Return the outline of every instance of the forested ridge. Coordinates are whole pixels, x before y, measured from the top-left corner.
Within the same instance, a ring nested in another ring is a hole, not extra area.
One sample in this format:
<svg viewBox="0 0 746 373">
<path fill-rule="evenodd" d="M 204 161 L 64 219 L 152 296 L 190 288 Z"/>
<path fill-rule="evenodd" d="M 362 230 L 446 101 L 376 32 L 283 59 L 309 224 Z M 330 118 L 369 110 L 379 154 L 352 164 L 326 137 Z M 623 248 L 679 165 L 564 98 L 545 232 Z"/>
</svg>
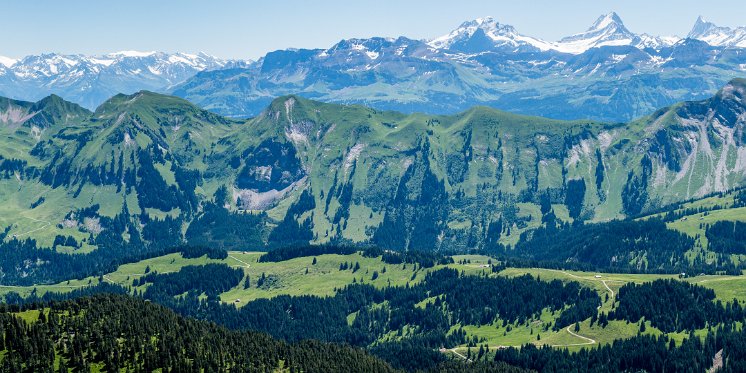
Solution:
<svg viewBox="0 0 746 373">
<path fill-rule="evenodd" d="M 347 372 L 352 371 L 385 372 L 394 371 L 387 364 L 355 348 L 312 341 L 306 341 L 290 345 L 260 333 L 231 331 L 212 323 L 182 318 L 166 308 L 131 297 L 111 295 L 98 295 L 93 297 L 55 303 L 40 309 L 38 319 L 28 323 L 12 313 L 12 308 L 4 307 L 0 317 L 2 347 L 5 351 L 0 368 L 4 372 L 84 371 L 89 371 L 94 364 L 106 371 L 152 371 L 156 369 L 167 371 L 204 371 L 208 372 L 229 371 L 271 372 L 283 367 L 292 371 L 319 372 Z M 55 366 L 57 356 L 59 363 Z"/>
<path fill-rule="evenodd" d="M 691 261 L 685 254 L 694 247 L 694 239 L 680 232 L 667 228 L 663 221 L 653 218 L 645 220 L 619 220 L 602 223 L 586 224 L 573 224 L 549 222 L 545 226 L 521 234 L 520 239 L 513 248 L 499 246 L 491 251 L 506 259 L 509 266 L 520 266 L 570 269 L 624 273 L 675 273 L 690 272 L 710 274 L 721 273 L 740 275 L 742 266 L 735 266 L 728 257 L 720 256 L 712 263 L 707 263 L 697 256 Z M 733 242 L 733 233 L 720 235 Z"/>
<path fill-rule="evenodd" d="M 487 276 L 491 271 L 479 276 L 463 274 L 454 269 L 442 269 L 426 273 L 417 271 L 418 264 L 400 263 L 413 268 L 413 277 L 424 276 L 419 283 L 378 288 L 365 284 L 351 284 L 341 288 L 331 297 L 281 295 L 268 299 L 257 299 L 240 308 L 221 302 L 217 295 L 239 284 L 243 276 L 241 271 L 219 264 L 183 267 L 180 271 L 162 274 L 151 272 L 133 281 L 135 285 L 149 284 L 145 291 L 134 292 L 149 301 L 163 305 L 184 316 L 216 323 L 234 330 L 260 331 L 286 341 L 297 342 L 310 338 L 326 342 L 341 343 L 367 348 L 396 367 L 409 370 L 434 368 L 447 360 L 438 348 L 483 342 L 476 338 L 468 337 L 460 325 L 479 325 L 499 322 L 523 324 L 536 318 L 545 310 L 559 314 L 558 324 L 545 326 L 559 328 L 590 317 L 601 300 L 597 294 L 576 282 L 566 283 L 557 280 L 546 282 L 527 275 L 513 278 Z M 17 295 L 6 296 L 5 301 L 25 305 L 41 301 L 49 302 L 102 292 L 127 292 L 123 288 L 102 284 L 70 293 L 47 293 L 42 297 L 21 298 Z M 395 342 L 379 343 L 381 337 L 393 334 L 401 335 Z M 418 356 L 418 359 L 403 359 L 404 356 Z M 416 304 L 430 299 L 422 308 Z M 186 251 L 194 254 L 195 249 L 187 247 Z M 260 286 L 259 279 L 249 286 Z"/>
<path fill-rule="evenodd" d="M 294 371 L 317 372 L 382 372 L 404 369 L 409 371 L 520 372 L 524 369 L 542 372 L 617 372 L 622 371 L 675 372 L 700 372 L 709 368 L 716 353 L 723 350 L 723 372 L 741 372 L 746 366 L 746 333 L 738 324 L 726 321 L 711 329 L 703 341 L 691 334 L 680 345 L 665 336 L 643 335 L 575 352 L 530 344 L 517 348 L 499 349 L 488 356 L 473 349 L 473 363 L 459 359 L 451 360 L 432 346 L 426 345 L 427 334 L 376 345 L 369 349 L 373 356 L 356 347 L 298 339 L 294 343 L 281 342 L 265 334 L 247 331 L 232 331 L 214 323 L 185 318 L 159 305 L 129 296 L 101 294 L 70 300 L 0 306 L 0 366 L 2 372 L 81 370 L 87 371 L 94 367 L 101 370 L 149 371 L 160 368 L 171 371 L 275 371 L 279 366 Z M 290 315 L 308 322 L 313 314 L 319 315 L 317 309 L 311 308 L 303 313 Z M 393 303 L 408 302 L 410 296 L 405 293 L 392 296 L 388 300 Z M 361 292 L 349 293 L 348 303 L 360 298 Z M 309 303 L 300 302 L 289 306 L 308 307 Z M 373 319 L 365 317 L 363 323 L 370 327 Z M 261 308 L 253 308 L 251 313 L 261 313 Z M 315 333 L 313 325 L 306 333 Z M 288 299 L 279 301 L 287 305 Z M 374 356 L 380 356 L 386 363 Z"/>
<path fill-rule="evenodd" d="M 359 348 L 310 340 L 293 343 L 282 342 L 262 333 L 243 331 L 233 331 L 209 322 L 185 318 L 164 307 L 131 296 L 101 294 L 67 301 L 29 304 L 23 307 L 2 305 L 0 311 L 0 372 L 72 372 L 97 370 L 150 372 L 155 370 L 178 372 L 274 372 L 279 371 L 302 372 L 392 372 L 397 371 L 388 364 Z M 527 371 L 501 363 L 484 363 L 473 366 L 461 360 L 450 361 L 440 358 L 437 365 L 423 371 L 444 372 L 456 371 L 469 372 L 482 372 L 487 368 L 493 372 L 518 373 Z"/>
<path fill-rule="evenodd" d="M 194 275 L 193 290 L 178 286 L 185 273 L 197 272 L 209 276 L 204 269 L 185 267 L 180 272 L 158 275 L 147 275 L 137 283 L 152 281 L 153 285 L 142 294 L 146 299 L 165 305 L 183 315 L 218 323 L 231 329 L 260 331 L 290 342 L 311 338 L 327 342 L 345 343 L 361 347 L 369 347 L 373 353 L 387 360 L 396 367 L 425 369 L 432 368 L 444 361 L 444 356 L 436 349 L 469 343 L 478 344 L 480 339 L 468 337 L 459 325 L 480 325 L 498 322 L 523 324 L 536 318 L 545 310 L 559 314 L 558 324 L 545 326 L 557 329 L 586 319 L 594 314 L 600 299 L 596 293 L 580 286 L 577 282 L 564 283 L 558 280 L 545 282 L 527 275 L 514 278 L 465 275 L 454 269 L 442 269 L 424 274 L 413 270 L 413 276 L 425 276 L 419 283 L 402 286 L 388 286 L 380 289 L 366 284 L 351 284 L 341 288 L 331 297 L 279 295 L 269 299 L 257 299 L 240 308 L 220 302 L 201 280 L 202 275 Z M 380 344 L 379 339 L 392 333 L 401 336 L 396 342 Z M 416 360 L 403 361 L 402 356 L 418 355 Z M 177 289 L 171 292 L 152 290 L 163 287 Z M 422 308 L 416 305 L 428 299 L 433 299 Z M 220 271 L 234 271 L 226 267 Z"/>
<path fill-rule="evenodd" d="M 713 290 L 681 281 L 671 280 L 657 280 L 652 282 L 637 285 L 633 283 L 627 284 L 620 288 L 617 297 L 618 303 L 609 315 L 609 319 L 618 319 L 636 322 L 643 318 L 662 331 L 666 332 L 689 331 L 719 325 L 723 323 L 733 323 L 746 319 L 746 309 L 736 300 L 729 302 L 715 301 L 715 294 Z"/>
</svg>

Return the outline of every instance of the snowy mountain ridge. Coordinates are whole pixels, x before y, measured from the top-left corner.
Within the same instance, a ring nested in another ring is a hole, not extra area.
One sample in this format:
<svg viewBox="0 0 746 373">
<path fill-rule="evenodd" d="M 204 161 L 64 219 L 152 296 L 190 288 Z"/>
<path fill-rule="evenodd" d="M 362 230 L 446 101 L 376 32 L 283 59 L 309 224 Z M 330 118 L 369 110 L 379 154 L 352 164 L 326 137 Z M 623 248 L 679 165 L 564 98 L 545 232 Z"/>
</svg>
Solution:
<svg viewBox="0 0 746 373">
<path fill-rule="evenodd" d="M 674 36 L 661 37 L 644 34 L 634 34 L 627 29 L 618 14 L 611 12 L 600 17 L 586 31 L 565 37 L 556 42 L 547 41 L 518 33 L 513 26 L 501 24 L 492 17 L 479 18 L 472 21 L 465 22 L 448 34 L 429 40 L 428 44 L 435 48 L 444 49 L 456 49 L 472 40 L 485 37 L 494 42 L 494 48 L 509 47 L 519 49 L 523 47 L 533 47 L 541 51 L 547 51 L 551 50 L 563 53 L 576 54 L 584 53 L 590 49 L 605 46 L 634 46 L 641 49 L 650 47 L 656 49 L 672 45 L 681 39 Z"/>
<path fill-rule="evenodd" d="M 119 93 L 132 93 L 143 89 L 160 91 L 184 81 L 200 71 L 246 66 L 248 62 L 225 60 L 202 53 L 198 54 L 130 51 L 121 51 L 100 55 L 94 55 L 46 53 L 38 55 L 31 55 L 18 59 L 0 56 L 0 95 L 25 100 L 37 100 L 51 94 L 57 94 L 92 110 L 111 95 Z"/>
<path fill-rule="evenodd" d="M 690 38 L 703 41 L 713 46 L 735 47 L 746 48 L 746 26 L 736 27 L 738 28 L 721 27 L 705 20 L 700 15 L 688 36 Z"/>
<path fill-rule="evenodd" d="M 646 114 L 653 109 L 683 100 L 702 99 L 734 77 L 742 76 L 746 70 L 746 55 L 739 48 L 746 48 L 746 28 L 720 27 L 700 17 L 686 38 L 657 36 L 629 31 L 617 13 L 611 12 L 599 17 L 584 31 L 553 41 L 528 36 L 492 17 L 479 18 L 462 23 L 448 34 L 428 40 L 416 40 L 402 36 L 394 38 L 375 37 L 343 40 L 325 49 L 284 49 L 270 52 L 256 61 L 225 60 L 204 54 L 172 53 L 127 50 L 94 56 L 49 53 L 18 58 L 0 56 L 0 95 L 33 102 L 54 93 L 92 110 L 112 95 L 148 90 L 173 94 L 188 99 L 204 108 L 228 116 L 255 116 L 276 96 L 299 94 L 323 101 L 366 104 L 377 108 L 450 114 L 475 105 L 487 105 L 521 113 L 565 119 L 588 117 L 604 120 L 619 121 Z"/>
</svg>

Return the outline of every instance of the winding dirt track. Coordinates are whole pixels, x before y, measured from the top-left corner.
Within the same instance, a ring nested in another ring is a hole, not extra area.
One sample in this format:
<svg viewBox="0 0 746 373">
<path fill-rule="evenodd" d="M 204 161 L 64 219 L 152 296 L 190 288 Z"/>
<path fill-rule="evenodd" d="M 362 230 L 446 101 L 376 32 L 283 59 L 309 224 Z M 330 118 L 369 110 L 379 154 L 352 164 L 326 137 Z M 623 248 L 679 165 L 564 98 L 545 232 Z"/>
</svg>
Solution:
<svg viewBox="0 0 746 373">
<path fill-rule="evenodd" d="M 597 343 L 597 341 L 591 338 L 578 334 L 571 330 L 573 325 L 566 327 L 566 331 L 571 335 L 577 338 L 584 340 L 586 342 L 580 343 L 557 345 L 550 345 L 553 347 L 566 347 L 575 346 L 592 345 Z M 570 277 L 582 280 L 600 281 L 609 292 L 612 299 L 615 297 L 615 293 L 608 285 L 606 280 L 602 280 L 594 278 L 581 277 L 565 271 L 559 270 L 553 270 L 549 269 L 547 270 L 558 272 Z M 447 350 L 464 359 L 468 359 L 465 356 L 457 352 L 455 347 L 454 349 Z M 494 349 L 504 348 L 508 346 L 488 346 L 489 348 Z M 616 280 L 611 281 L 615 282 Z"/>
<path fill-rule="evenodd" d="M 601 281 L 606 288 L 611 294 L 611 298 L 614 298 L 615 294 L 611 288 L 607 285 L 606 280 L 601 280 Z"/>
<path fill-rule="evenodd" d="M 14 234 L 13 236 L 17 238 L 24 235 L 30 235 L 30 234 L 48 227 L 51 226 L 51 222 L 37 219 L 32 217 L 22 216 L 25 218 L 32 220 L 36 222 L 44 223 L 44 225 L 40 227 L 31 230 L 23 233 Z"/>
<path fill-rule="evenodd" d="M 586 340 L 588 342 L 572 344 L 558 345 L 552 345 L 552 347 L 562 347 L 573 346 L 590 345 L 595 344 L 598 342 L 597 341 L 591 338 L 580 335 L 572 331 L 571 328 L 573 326 L 568 326 L 566 329 L 567 332 L 573 336 Z"/>
</svg>

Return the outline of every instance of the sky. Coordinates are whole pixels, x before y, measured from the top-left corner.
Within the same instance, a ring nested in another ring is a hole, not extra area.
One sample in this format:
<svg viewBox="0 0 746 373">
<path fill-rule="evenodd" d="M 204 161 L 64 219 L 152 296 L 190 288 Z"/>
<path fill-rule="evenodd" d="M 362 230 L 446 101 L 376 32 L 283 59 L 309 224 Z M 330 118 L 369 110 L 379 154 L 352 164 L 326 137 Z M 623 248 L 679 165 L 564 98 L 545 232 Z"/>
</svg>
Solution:
<svg viewBox="0 0 746 373">
<path fill-rule="evenodd" d="M 259 0 L 127 0 L 119 1 L 97 0 L 1 0 L 0 5 L 0 36 L 0 55 L 15 58 L 48 52 L 71 54 L 101 54 L 123 50 L 182 52 L 203 52 L 223 58 L 256 59 L 270 51 L 289 48 L 327 48 L 342 39 L 377 36 L 391 37 L 406 36 L 415 39 L 428 39 L 446 34 L 464 21 L 492 15 L 501 23 L 513 25 L 520 33 L 552 41 L 586 30 L 598 16 L 615 10 L 633 33 L 686 36 L 699 15 L 721 26 L 740 26 L 746 23 L 746 4 L 743 0 L 707 1 L 603 0 L 589 1 L 567 0 L 480 1 L 404 0 L 320 0 L 316 1 L 284 0 L 267 1 Z"/>
</svg>

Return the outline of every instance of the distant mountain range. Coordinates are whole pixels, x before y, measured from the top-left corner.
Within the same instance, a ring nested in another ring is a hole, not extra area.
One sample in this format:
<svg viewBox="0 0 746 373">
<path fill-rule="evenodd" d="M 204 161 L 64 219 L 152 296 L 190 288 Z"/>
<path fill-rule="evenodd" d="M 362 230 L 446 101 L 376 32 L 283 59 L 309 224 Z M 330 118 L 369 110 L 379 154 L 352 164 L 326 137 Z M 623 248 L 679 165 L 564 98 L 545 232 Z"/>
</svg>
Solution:
<svg viewBox="0 0 746 373">
<path fill-rule="evenodd" d="M 18 60 L 0 56 L 0 95 L 20 99 L 36 101 L 51 94 L 56 94 L 92 110 L 110 97 L 118 93 L 133 93 L 144 89 L 162 91 L 193 76 L 200 71 L 242 66 L 246 66 L 245 62 L 224 60 L 204 54 L 123 51 L 99 56 L 48 54 L 28 56 Z"/>
<path fill-rule="evenodd" d="M 358 103 L 380 109 L 391 109 L 406 112 L 455 113 L 476 105 L 485 105 L 514 112 L 563 119 L 589 118 L 606 121 L 627 121 L 679 101 L 705 99 L 733 78 L 746 75 L 746 27 L 736 28 L 720 27 L 699 18 L 686 38 L 637 34 L 627 29 L 618 15 L 612 12 L 598 18 L 586 31 L 552 42 L 521 34 L 515 28 L 488 17 L 466 22 L 446 35 L 429 40 L 415 40 L 404 37 L 343 40 L 328 49 L 291 49 L 272 52 L 256 61 L 228 61 L 205 55 L 124 52 L 95 57 L 48 54 L 15 60 L 0 56 L 0 96 L 35 101 L 52 92 L 92 110 L 116 92 L 130 94 L 143 89 L 172 94 L 185 98 L 213 112 L 232 117 L 249 117 L 257 115 L 276 97 L 293 94 L 325 102 Z"/>
<path fill-rule="evenodd" d="M 746 74 L 746 53 L 738 42 L 744 29 L 721 28 L 699 20 L 687 38 L 653 36 L 633 33 L 626 28 L 617 14 L 611 13 L 600 17 L 584 32 L 551 42 L 524 35 L 511 26 L 498 23 L 494 18 L 484 18 L 464 23 L 448 34 L 428 41 L 403 38 L 346 39 L 327 49 L 277 51 L 268 54 L 246 68 L 199 73 L 170 92 L 208 109 L 229 116 L 255 116 L 276 96 L 292 93 L 324 102 L 359 103 L 377 108 L 408 112 L 455 113 L 476 105 L 485 105 L 513 112 L 562 119 L 588 118 L 613 122 L 630 120 L 679 101 L 706 98 L 731 79 Z"/>
<path fill-rule="evenodd" d="M 598 18 L 590 28 L 584 32 L 576 34 L 563 38 L 557 42 L 551 42 L 519 34 L 512 26 L 501 24 L 491 17 L 478 19 L 464 23 L 458 28 L 446 35 L 429 41 L 429 45 L 435 48 L 468 53 L 479 53 L 489 50 L 503 49 L 507 51 L 553 51 L 572 54 L 580 54 L 594 48 L 606 46 L 633 46 L 640 49 L 671 46 L 681 39 L 677 37 L 657 37 L 644 34 L 638 35 L 631 32 L 626 28 L 617 14 L 612 12 Z"/>
<path fill-rule="evenodd" d="M 427 43 L 435 48 L 454 51 L 479 53 L 491 49 L 503 49 L 515 52 L 522 48 L 527 51 L 553 51 L 572 54 L 581 54 L 593 48 L 608 46 L 632 46 L 641 50 L 649 48 L 658 50 L 665 47 L 670 47 L 683 40 L 677 36 L 654 36 L 647 34 L 636 34 L 627 29 L 618 14 L 612 12 L 600 17 L 584 32 L 565 37 L 556 42 L 551 42 L 519 34 L 512 26 L 501 24 L 491 17 L 478 19 L 465 23 L 447 35 L 432 40 Z M 746 47 L 746 27 L 737 28 L 719 27 L 699 17 L 691 31 L 685 38 L 703 41 L 714 47 Z"/>
</svg>

